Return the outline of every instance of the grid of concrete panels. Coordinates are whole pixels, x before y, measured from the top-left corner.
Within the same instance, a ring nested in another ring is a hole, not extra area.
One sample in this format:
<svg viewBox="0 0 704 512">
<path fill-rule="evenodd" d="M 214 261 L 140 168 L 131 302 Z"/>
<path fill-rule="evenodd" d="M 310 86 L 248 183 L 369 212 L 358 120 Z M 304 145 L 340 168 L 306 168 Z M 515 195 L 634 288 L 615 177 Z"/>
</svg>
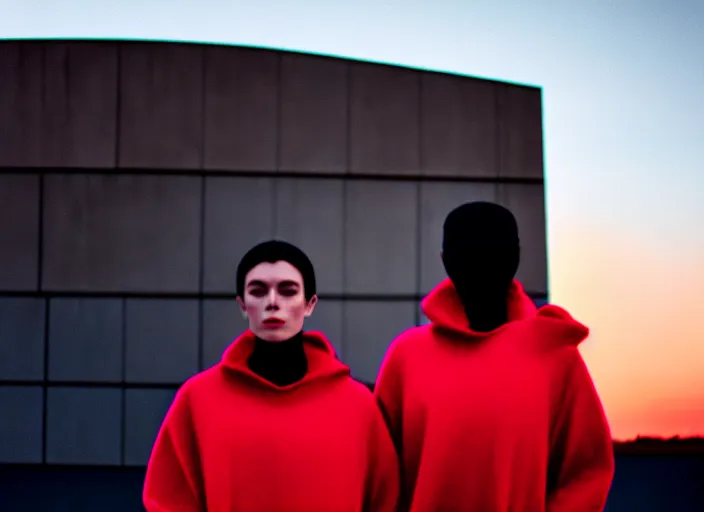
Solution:
<svg viewBox="0 0 704 512">
<path fill-rule="evenodd" d="M 232 298 L 234 266 L 241 252 L 261 238 L 280 235 L 302 245 L 315 260 L 324 299 L 308 327 L 325 330 L 358 377 L 372 381 L 386 346 L 397 332 L 420 321 L 417 298 L 443 276 L 439 261 L 439 224 L 450 207 L 467 200 L 484 198 L 502 201 L 516 211 L 524 236 L 524 260 L 520 273 L 529 290 L 541 294 L 545 289 L 545 258 L 540 93 L 538 89 L 333 59 L 248 49 L 136 43 L 1 43 L 0 72 L 9 78 L 0 95 L 0 168 L 0 289 L 9 292 L 0 302 L 3 357 L 0 368 L 0 401 L 8 413 L 0 431 L 0 461 L 81 464 L 142 464 L 179 381 L 216 361 L 233 334 L 243 329 Z M 403 181 L 349 180 L 341 177 L 403 176 L 417 179 Z M 120 167 L 134 174 L 108 171 Z M 249 177 L 228 175 L 243 170 Z M 456 181 L 425 181 L 445 177 Z M 207 178 L 193 171 L 208 170 Z"/>
<path fill-rule="evenodd" d="M 541 90 L 537 88 L 340 59 L 285 52 L 223 46 L 132 42 L 46 42 L 0 42 L 0 73 L 4 83 L 0 99 L 0 167 L 32 167 L 103 168 L 331 173 L 543 179 Z"/>
<path fill-rule="evenodd" d="M 124 317 L 133 333 L 139 331 L 137 318 L 173 319 L 174 332 L 160 332 L 161 337 L 179 336 L 193 339 L 183 347 L 197 347 L 200 331 L 200 297 L 233 297 L 236 262 L 253 243 L 276 236 L 295 242 L 310 254 L 317 270 L 322 298 L 347 300 L 346 312 L 354 310 L 355 299 L 394 299 L 387 305 L 415 302 L 444 276 L 439 254 L 442 218 L 453 205 L 478 196 L 496 200 L 498 192 L 507 190 L 522 198 L 514 204 L 529 204 L 525 211 L 514 208 L 520 219 L 531 219 L 543 201 L 540 185 L 455 183 L 346 181 L 341 179 L 144 176 L 72 174 L 44 176 L 42 199 L 26 183 L 40 184 L 34 175 L 0 175 L 1 190 L 17 189 L 18 195 L 9 194 L 1 230 L 32 234 L 36 247 L 26 252 L 15 268 L 5 268 L 7 275 L 31 274 L 43 294 L 161 294 L 162 299 L 129 299 Z M 526 246 L 520 272 L 527 289 L 535 295 L 544 295 L 545 263 L 540 257 L 540 233 L 523 230 Z M 42 376 L 39 343 L 16 342 L 16 360 L 27 360 L 27 366 L 7 363 L 13 377 L 0 372 L 0 378 L 28 379 Z M 354 360 L 353 337 L 333 321 L 329 325 L 342 354 Z M 12 219 L 13 202 L 26 203 L 34 196 L 43 214 Z M 362 378 L 373 378 L 379 358 L 370 357 L 367 364 L 352 367 Z M 372 345 L 384 347 L 389 340 L 371 332 L 364 336 Z M 118 325 L 119 314 L 112 308 L 113 321 L 101 320 L 101 325 Z M 345 316 L 332 307 L 327 313 L 342 323 Z M 389 317 L 382 308 L 368 318 L 380 319 Z M 197 361 L 198 349 L 192 348 L 183 355 Z M 156 372 L 151 372 L 156 382 L 172 381 Z M 189 294 L 190 299 L 174 300 L 169 294 Z M 49 325 L 59 325 L 66 312 Z M 145 325 L 145 339 L 154 329 Z M 403 327 L 415 321 L 414 312 Z M 8 314 L 8 326 L 17 317 Z M 148 309 L 141 313 L 134 303 Z M 178 381 L 184 375 L 177 373 L 172 377 Z M 147 346 L 136 340 L 134 346 Z M 42 332 L 36 322 L 37 336 Z"/>
<path fill-rule="evenodd" d="M 186 299 L 63 297 L 46 299 L 35 297 L 0 297 L 0 336 L 3 346 L 3 357 L 0 361 L 0 382 L 42 382 L 45 378 L 53 383 L 78 382 L 90 383 L 165 384 L 178 385 L 193 374 L 218 362 L 226 346 L 247 327 L 234 299 Z M 357 378 L 374 381 L 381 357 L 392 338 L 404 329 L 417 324 L 416 301 L 339 300 L 322 299 L 305 329 L 325 331 L 342 359 L 350 363 Z"/>
<path fill-rule="evenodd" d="M 108 204 L 102 200 L 91 201 L 94 207 L 78 205 L 70 190 L 82 190 L 74 182 L 72 187 L 57 189 L 57 196 L 76 211 L 46 208 L 51 202 L 46 195 L 41 230 L 55 229 L 51 218 L 74 218 L 61 234 L 36 236 L 38 244 L 53 238 L 63 250 L 37 249 L 44 259 L 67 251 L 83 262 L 69 273 L 64 266 L 59 272 L 67 281 L 55 296 L 6 296 L 0 299 L 0 334 L 4 356 L 0 361 L 0 380 L 13 385 L 0 388 L 3 403 L 8 405 L 2 433 L 1 461 L 10 462 L 41 462 L 71 464 L 143 464 L 173 393 L 173 389 L 143 389 L 153 385 L 175 388 L 190 375 L 217 362 L 226 346 L 245 326 L 231 295 L 234 284 L 234 262 L 262 233 L 250 233 L 252 240 L 229 248 L 230 253 L 219 258 L 223 284 L 193 298 L 149 297 L 149 287 L 131 289 L 144 292 L 146 296 L 112 297 L 90 296 L 101 272 L 116 273 L 115 262 L 104 271 L 104 262 L 94 254 L 81 254 L 101 246 L 125 270 L 124 281 L 138 283 L 148 274 L 154 284 L 170 279 L 171 259 L 187 259 L 177 254 L 179 247 L 188 248 L 208 239 L 195 232 L 192 244 L 177 236 L 168 254 L 159 247 L 173 237 L 165 231 L 169 224 L 163 220 L 153 229 L 143 227 L 150 217 L 129 214 L 133 201 L 122 200 L 122 218 L 134 221 L 121 227 L 94 208 Z M 319 271 L 324 298 L 306 328 L 324 330 L 358 378 L 373 381 L 388 343 L 398 332 L 420 321 L 417 299 L 402 300 L 404 291 L 411 295 L 423 287 L 417 275 L 442 274 L 438 265 L 439 222 L 429 221 L 460 200 L 471 198 L 474 190 L 485 190 L 486 184 L 415 183 L 419 188 L 406 203 L 415 205 L 391 227 L 380 221 L 369 198 L 354 198 L 362 205 L 357 216 L 348 217 L 345 207 L 336 209 L 343 219 L 331 219 L 339 226 L 331 231 L 305 221 L 316 217 L 315 210 L 292 217 L 305 220 L 281 229 L 310 252 Z M 407 289 L 385 288 L 386 293 L 399 293 L 397 300 L 363 300 L 334 284 L 353 279 L 360 269 L 373 272 L 377 258 L 405 260 L 405 277 L 415 286 Z M 343 273 L 344 265 L 353 261 L 344 249 L 350 235 L 342 236 L 338 250 L 328 251 L 331 235 L 359 222 L 367 226 L 364 235 L 358 233 L 356 252 L 374 251 L 375 256 Z M 162 254 L 164 259 L 148 269 L 132 267 L 134 261 L 146 261 L 143 256 L 128 258 L 130 238 L 113 241 L 114 233 L 130 233 L 145 228 L 145 236 L 135 242 L 145 254 Z M 399 234 L 374 233 L 382 229 L 397 229 L 399 220 L 412 219 L 407 252 L 396 251 L 382 242 Z M 53 175 L 44 177 L 44 194 L 52 190 L 51 182 L 71 178 L 117 180 L 118 176 Z M 309 196 L 319 195 L 316 184 L 339 187 L 334 180 L 299 179 L 296 190 L 314 187 Z M 225 181 L 235 189 L 238 183 L 260 183 L 260 178 L 204 178 L 219 181 L 218 191 L 228 190 Z M 50 266 L 29 258 L 24 262 L 44 279 L 51 280 Z M 197 270 L 201 262 L 207 269 L 209 258 L 198 259 L 199 251 L 191 251 L 194 274 L 209 275 Z M 171 206 L 171 222 L 179 227 L 190 224 Z M 132 184 L 145 180 L 191 180 L 187 177 L 140 177 Z M 17 184 L 37 177 L 3 175 Z M 88 297 L 60 296 L 64 292 L 88 292 Z M 234 225 L 223 220 L 220 229 L 225 234 Z M 104 185 L 105 197 L 122 198 Z M 39 384 L 45 379 L 50 383 L 45 397 Z M 277 189 L 276 182 L 292 180 L 278 178 L 263 190 Z M 88 228 L 74 221 L 79 218 L 91 219 Z M 223 196 L 222 203 L 230 205 L 238 203 Z M 94 193 L 76 196 L 95 200 Z M 27 231 L 38 233 L 39 226 L 29 226 Z M 139 197 L 136 189 L 123 197 Z M 448 196 L 436 194 L 445 185 Z M 435 195 L 421 193 L 426 188 L 436 191 Z M 456 195 L 463 186 L 468 196 Z M 71 272 L 78 276 L 78 282 L 70 281 Z M 536 185 L 509 185 L 526 189 Z M 427 276 L 428 287 L 437 281 Z M 86 243 L 93 235 L 99 242 Z M 99 276 L 86 281 L 85 274 Z M 369 239 L 382 248 L 370 247 Z M 394 197 L 394 190 L 389 188 L 387 196 Z M 299 238 L 301 229 L 309 238 Z M 209 207 L 192 210 L 209 212 Z M 367 183 L 373 190 L 379 183 Z M 224 218 L 238 218 L 230 212 Z"/>
<path fill-rule="evenodd" d="M 0 403 L 4 412 L 0 428 L 0 463 L 145 466 L 160 425 L 180 383 L 190 375 L 217 362 L 232 336 L 245 328 L 244 321 L 236 312 L 236 306 L 231 300 L 207 300 L 200 303 L 182 300 L 77 298 L 0 298 L 0 339 L 11 341 L 9 356 L 0 367 Z M 417 303 L 356 301 L 344 305 L 339 301 L 324 300 L 306 327 L 325 331 L 334 340 L 340 340 L 343 332 L 355 341 L 347 357 L 351 366 L 368 367 L 370 353 L 377 359 L 383 355 L 384 345 L 370 342 L 370 324 L 374 335 L 389 340 L 398 332 L 416 323 L 425 323 L 428 319 L 412 320 L 416 315 L 422 317 Z M 197 314 L 204 316 L 202 344 L 197 343 Z M 44 357 L 44 332 L 48 336 L 47 351 Z M 374 381 L 371 373 L 365 380 Z M 42 374 L 48 380 L 42 385 Z"/>
<path fill-rule="evenodd" d="M 3 341 L 3 358 L 0 364 L 0 401 L 4 409 L 0 440 L 0 462 L 83 464 L 145 464 L 159 425 L 178 385 L 194 373 L 219 361 L 224 348 L 246 327 L 233 300 L 143 299 L 2 297 L 0 301 L 0 337 Z M 325 331 L 351 365 L 362 370 L 357 376 L 374 381 L 375 374 L 370 365 L 370 360 L 380 360 L 387 344 L 398 332 L 416 323 L 416 303 L 322 300 L 306 327 Z M 344 351 L 340 339 L 354 340 Z M 40 386 L 45 376 L 48 386 Z"/>
<path fill-rule="evenodd" d="M 455 192 L 454 184 L 396 185 L 394 205 L 378 206 L 393 185 L 381 185 L 374 191 L 362 184 L 351 184 L 339 202 L 345 183 L 300 185 L 263 178 L 248 185 L 228 183 L 229 190 L 217 190 L 218 181 L 197 185 L 193 170 L 215 172 L 310 173 L 383 176 L 388 175 L 498 181 L 503 184 L 475 185 L 471 194 L 457 186 L 455 197 L 498 197 L 519 211 L 526 245 L 523 278 L 531 291 L 544 291 L 545 236 L 544 231 L 541 94 L 539 89 L 436 73 L 283 52 L 230 47 L 156 43 L 76 42 L 1 42 L 0 69 L 8 79 L 0 96 L 0 168 L 128 169 L 139 174 L 149 171 L 188 172 L 192 180 L 149 180 L 141 182 L 131 210 L 134 215 L 151 215 L 151 226 L 171 219 L 153 206 L 152 192 L 164 195 L 188 223 L 169 229 L 165 241 L 188 243 L 178 253 L 186 257 L 171 263 L 172 280 L 133 271 L 128 277 L 107 246 L 95 247 L 103 264 L 100 279 L 88 272 L 79 278 L 84 261 L 48 257 L 43 289 L 64 289 L 69 281 L 79 289 L 181 291 L 199 288 L 211 292 L 224 284 L 217 267 L 232 263 L 215 261 L 249 236 L 221 239 L 219 228 L 233 225 L 227 215 L 247 216 L 252 222 L 243 231 L 262 233 L 293 226 L 299 220 L 257 207 L 274 195 L 278 210 L 290 207 L 311 218 L 302 200 L 318 202 L 318 211 L 333 210 L 329 221 L 314 219 L 332 234 L 327 250 L 338 250 L 346 243 L 344 256 L 365 262 L 365 254 L 347 254 L 360 238 L 366 239 L 363 223 L 340 241 L 337 210 L 344 207 L 351 218 L 368 215 L 355 199 L 375 201 L 377 214 L 386 210 L 385 223 L 399 226 L 399 242 L 410 242 L 410 218 L 401 218 L 412 195 L 421 195 L 422 219 L 433 227 L 446 210 L 433 211 L 434 205 Z M 77 204 L 104 199 L 106 192 L 121 194 L 94 222 L 128 228 L 130 223 L 120 219 L 120 200 L 135 191 L 134 177 L 120 176 L 115 184 L 100 178 L 67 177 L 47 183 L 47 209 L 67 210 L 54 189 L 80 187 L 72 192 Z M 0 254 L 0 288 L 35 290 L 40 283 L 26 262 L 38 248 L 34 231 L 11 225 L 0 232 L 0 242 L 11 249 Z M 330 266 L 329 277 L 323 280 L 335 292 L 370 293 L 377 284 L 385 294 L 403 292 L 414 284 L 394 266 L 344 286 L 347 270 Z M 40 191 L 32 179 L 8 184 L 2 198 L 5 209 L 28 225 L 38 225 L 39 212 L 34 201 L 19 201 Z M 198 247 L 195 238 L 199 189 L 207 197 L 206 245 L 222 244 L 223 252 L 205 250 L 209 262 L 202 287 L 196 269 L 188 264 Z M 130 249 L 126 259 L 147 262 L 134 268 L 151 269 L 165 254 Z M 58 226 L 47 233 L 61 233 L 80 217 L 80 210 L 50 219 Z M 123 229 L 114 239 L 133 249 L 144 230 Z M 424 291 L 437 277 L 437 258 L 435 271 L 420 263 L 420 282 Z M 46 240 L 47 251 L 62 249 L 61 240 Z M 512 185 L 517 179 L 530 185 L 522 190 Z M 236 205 L 209 198 L 229 196 Z M 100 244 L 100 240 L 90 239 L 78 243 Z M 422 250 L 436 251 L 431 243 Z"/>
<path fill-rule="evenodd" d="M 236 262 L 249 247 L 261 240 L 279 236 L 300 245 L 312 257 L 319 276 L 319 292 L 324 295 L 407 295 L 413 297 L 428 292 L 444 275 L 439 255 L 442 219 L 452 207 L 469 200 L 484 199 L 503 202 L 515 212 L 520 225 L 523 248 L 519 276 L 528 291 L 540 295 L 547 291 L 543 187 L 540 183 L 496 183 L 265 177 L 215 176 L 202 177 L 135 174 L 54 174 L 44 175 L 0 174 L 0 236 L 4 250 L 0 270 L 0 290 L 23 291 L 106 293 L 233 293 Z"/>
</svg>

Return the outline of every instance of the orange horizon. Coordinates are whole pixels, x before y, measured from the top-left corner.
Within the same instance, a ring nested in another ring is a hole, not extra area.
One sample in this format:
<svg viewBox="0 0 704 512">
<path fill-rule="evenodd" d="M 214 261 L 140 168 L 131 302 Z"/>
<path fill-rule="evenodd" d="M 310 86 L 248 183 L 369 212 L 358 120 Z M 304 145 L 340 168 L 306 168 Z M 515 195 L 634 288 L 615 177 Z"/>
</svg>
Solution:
<svg viewBox="0 0 704 512">
<path fill-rule="evenodd" d="M 655 441 L 666 441 L 664 442 L 676 441 L 680 442 L 697 441 L 704 443 L 704 436 L 690 436 L 686 437 L 676 436 L 671 437 L 649 436 L 637 436 L 636 438 L 628 439 L 618 439 L 612 438 L 613 443 L 630 443 L 640 441 L 650 440 Z"/>
<path fill-rule="evenodd" d="M 704 285 L 704 271 L 700 263 L 704 258 L 704 248 L 696 252 L 663 250 L 659 239 L 644 241 L 630 234 L 614 236 L 613 231 L 561 220 L 551 237 L 550 265 L 551 301 L 564 307 L 578 320 L 590 328 L 591 335 L 580 347 L 605 407 L 614 440 L 631 440 L 637 437 L 704 437 L 704 373 L 701 369 L 704 358 L 704 327 L 698 294 Z"/>
</svg>

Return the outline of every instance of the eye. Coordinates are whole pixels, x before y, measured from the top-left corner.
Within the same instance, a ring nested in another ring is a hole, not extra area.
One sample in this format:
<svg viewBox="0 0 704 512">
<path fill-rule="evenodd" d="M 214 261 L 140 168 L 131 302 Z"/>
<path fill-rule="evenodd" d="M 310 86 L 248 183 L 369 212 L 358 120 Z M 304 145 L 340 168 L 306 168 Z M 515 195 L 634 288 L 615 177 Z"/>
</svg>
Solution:
<svg viewBox="0 0 704 512">
<path fill-rule="evenodd" d="M 297 295 L 299 291 L 298 287 L 294 285 L 287 284 L 285 285 L 280 287 L 279 289 L 279 293 L 283 296 L 287 297 L 291 297 Z"/>
<path fill-rule="evenodd" d="M 253 287 L 249 289 L 249 294 L 255 297 L 260 297 L 265 295 L 266 293 L 266 289 L 262 287 Z"/>
</svg>

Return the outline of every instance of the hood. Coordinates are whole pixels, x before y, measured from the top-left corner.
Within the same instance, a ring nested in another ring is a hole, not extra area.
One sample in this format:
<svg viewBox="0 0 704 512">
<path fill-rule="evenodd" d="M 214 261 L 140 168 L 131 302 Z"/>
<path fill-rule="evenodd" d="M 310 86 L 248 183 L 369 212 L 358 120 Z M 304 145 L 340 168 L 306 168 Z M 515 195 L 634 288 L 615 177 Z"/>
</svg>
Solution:
<svg viewBox="0 0 704 512">
<path fill-rule="evenodd" d="M 538 309 L 535 320 L 535 324 L 539 331 L 540 337 L 548 343 L 552 342 L 553 345 L 570 345 L 577 346 L 589 336 L 589 328 L 575 320 L 567 311 L 560 307 L 555 305 L 546 305 Z"/>
<path fill-rule="evenodd" d="M 421 308 L 434 327 L 452 333 L 467 339 L 481 340 L 489 337 L 507 328 L 515 321 L 529 321 L 529 325 L 534 328 L 538 344 L 545 347 L 568 344 L 577 345 L 589 335 L 589 329 L 578 322 L 565 310 L 557 306 L 547 305 L 537 309 L 533 301 L 525 292 L 521 283 L 514 279 L 510 288 L 508 298 L 508 314 L 509 322 L 490 332 L 474 332 L 469 325 L 462 303 L 451 280 L 446 278 L 422 300 Z"/>
<path fill-rule="evenodd" d="M 308 362 L 308 370 L 303 379 L 287 386 L 280 387 L 262 378 L 250 370 L 247 364 L 248 359 L 254 349 L 255 339 L 254 333 L 248 329 L 243 333 L 225 350 L 221 362 L 222 367 L 245 377 L 255 384 L 267 388 L 279 391 L 293 389 L 317 380 L 350 376 L 350 369 L 339 360 L 332 345 L 322 332 L 314 331 L 303 332 L 303 346 Z"/>
<path fill-rule="evenodd" d="M 422 309 L 424 313 L 432 323 L 434 327 L 466 337 L 477 339 L 483 339 L 505 328 L 506 324 L 490 332 L 481 332 L 473 331 L 470 327 L 462 304 L 458 294 L 451 280 L 446 278 L 428 294 L 421 304 Z M 508 317 L 510 322 L 534 317 L 536 313 L 536 308 L 533 302 L 524 291 L 522 286 L 518 281 L 514 280 L 509 290 L 508 301 Z"/>
</svg>

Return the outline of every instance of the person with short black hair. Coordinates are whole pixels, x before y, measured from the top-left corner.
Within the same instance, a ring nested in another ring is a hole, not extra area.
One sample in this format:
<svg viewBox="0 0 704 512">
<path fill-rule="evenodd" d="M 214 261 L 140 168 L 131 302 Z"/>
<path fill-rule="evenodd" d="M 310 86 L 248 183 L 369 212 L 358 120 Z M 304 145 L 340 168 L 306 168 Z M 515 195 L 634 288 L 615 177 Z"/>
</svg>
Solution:
<svg viewBox="0 0 704 512">
<path fill-rule="evenodd" d="M 273 240 L 255 246 L 242 259 L 237 269 L 237 301 L 250 326 L 227 348 L 219 364 L 189 379 L 180 389 L 162 425 L 149 461 L 142 499 L 148 512 L 258 512 L 396 512 L 399 484 L 398 461 L 388 430 L 370 390 L 350 377 L 350 369 L 337 359 L 334 349 L 323 333 L 303 330 L 304 319 L 312 314 L 317 302 L 315 275 L 311 262 L 300 249 L 286 242 Z"/>
<path fill-rule="evenodd" d="M 604 411 L 578 347 L 589 331 L 563 309 L 549 304 L 538 310 L 515 277 L 521 248 L 514 214 L 496 203 L 475 202 L 462 205 L 448 214 L 443 227 L 442 260 L 448 276 L 421 303 L 430 324 L 406 330 L 390 345 L 374 389 L 399 451 L 402 473 L 401 510 L 415 512 L 525 512 L 580 512 L 604 510 L 614 471 L 614 459 L 610 431 Z"/>
</svg>

